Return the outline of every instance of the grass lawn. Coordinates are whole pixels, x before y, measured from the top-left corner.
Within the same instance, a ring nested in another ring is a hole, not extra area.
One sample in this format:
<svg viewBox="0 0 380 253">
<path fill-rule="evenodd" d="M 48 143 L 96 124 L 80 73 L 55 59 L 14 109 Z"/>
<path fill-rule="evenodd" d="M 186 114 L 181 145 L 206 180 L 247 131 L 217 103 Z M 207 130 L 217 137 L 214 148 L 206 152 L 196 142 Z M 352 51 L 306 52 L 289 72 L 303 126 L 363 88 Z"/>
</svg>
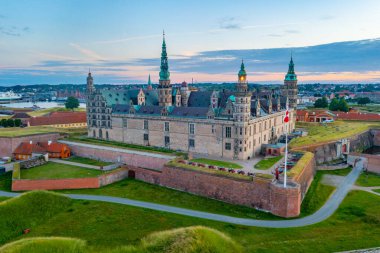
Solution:
<svg viewBox="0 0 380 253">
<path fill-rule="evenodd" d="M 21 172 L 21 179 L 53 179 L 72 178 L 76 178 L 95 177 L 103 173 L 102 171 L 74 166 L 71 165 L 49 162 L 43 165 L 29 169 L 23 169 Z"/>
<path fill-rule="evenodd" d="M 105 162 L 98 160 L 92 159 L 84 157 L 74 156 L 72 156 L 63 160 L 68 161 L 75 162 L 85 164 L 99 166 L 106 166 L 111 164 L 113 164 L 109 162 Z"/>
<path fill-rule="evenodd" d="M 364 172 L 363 171 L 356 182 L 356 185 L 367 187 L 376 186 L 380 186 L 380 175 L 374 173 L 368 172 L 369 173 Z"/>
<path fill-rule="evenodd" d="M 211 165 L 222 167 L 229 168 L 239 169 L 243 167 L 242 166 L 238 164 L 231 162 L 222 161 L 209 159 L 203 158 L 197 158 L 190 160 L 193 162 L 202 163 L 206 164 Z"/>
<path fill-rule="evenodd" d="M 120 148 L 124 148 L 150 152 L 161 153 L 177 155 L 183 155 L 186 153 L 180 152 L 179 152 L 165 148 L 138 145 L 119 142 L 116 141 L 104 140 L 97 139 L 84 136 L 70 136 L 72 137 L 66 139 L 69 141 L 73 141 L 82 143 L 95 144 L 100 144 L 100 145 L 113 147 Z"/>
<path fill-rule="evenodd" d="M 254 168 L 260 170 L 266 170 L 273 166 L 276 163 L 280 160 L 281 160 L 283 156 L 275 156 L 277 157 L 272 157 L 263 159 L 256 164 L 255 164 Z"/>
<path fill-rule="evenodd" d="M 17 127 L 9 128 L 2 128 L 0 131 L 0 136 L 3 137 L 13 137 L 31 135 L 35 134 L 54 133 L 58 133 L 77 134 L 81 134 L 86 133 L 87 129 L 85 128 L 58 128 L 47 126 L 32 126 L 34 127 L 29 127 L 21 128 Z"/>
<path fill-rule="evenodd" d="M 289 143 L 291 148 L 306 146 L 326 142 L 332 141 L 348 137 L 365 131 L 372 127 L 380 128 L 380 122 L 361 122 L 335 121 L 337 122 L 330 123 L 323 125 L 319 123 L 315 123 L 297 122 L 295 127 L 303 128 L 308 131 L 308 136 L 295 138 Z"/>
<path fill-rule="evenodd" d="M 34 117 L 38 116 L 42 116 L 52 112 L 65 111 L 71 111 L 71 109 L 67 109 L 63 107 L 54 107 L 50 108 L 47 108 L 39 110 L 31 111 L 33 112 L 28 112 L 29 115 Z M 83 108 L 77 108 L 73 111 L 79 112 L 77 111 L 84 111 L 87 109 Z"/>
<path fill-rule="evenodd" d="M 345 176 L 347 175 L 352 171 L 352 167 L 348 167 L 343 169 L 329 170 L 322 170 L 321 172 L 325 173 L 323 174 L 328 174 L 341 176 Z"/>
<path fill-rule="evenodd" d="M 246 252 L 333 252 L 374 247 L 380 247 L 379 235 L 380 231 L 380 197 L 363 191 L 354 191 L 349 193 L 337 211 L 328 219 L 318 224 L 304 227 L 280 229 L 249 227 L 218 222 L 166 213 L 145 209 L 108 203 L 74 200 L 70 207 L 64 209 L 50 218 L 45 220 L 43 224 L 34 224 L 29 234 L 16 237 L 15 239 L 27 238 L 39 236 L 61 236 L 72 237 L 86 240 L 90 248 L 90 252 L 99 252 L 104 249 L 110 249 L 124 245 L 135 245 L 139 243 L 141 238 L 153 232 L 182 227 L 201 225 L 216 229 L 224 233 L 243 246 Z"/>
<path fill-rule="evenodd" d="M 12 172 L 7 172 L 4 174 L 0 175 L 0 190 L 3 191 L 11 191 L 12 179 Z"/>
<path fill-rule="evenodd" d="M 335 187 L 327 185 L 321 184 L 321 181 L 324 174 L 335 174 L 333 173 L 325 173 L 328 171 L 317 171 L 317 172 L 311 185 L 306 195 L 303 200 L 301 207 L 301 216 L 306 216 L 311 214 L 315 212 L 319 209 L 320 209 L 330 196 L 333 192 L 335 189 Z"/>
<path fill-rule="evenodd" d="M 257 219 L 283 219 L 266 212 L 259 211 L 255 209 L 243 206 L 234 205 L 211 199 L 159 186 L 132 179 L 125 179 L 125 180 L 97 189 L 89 189 L 67 190 L 60 191 L 58 192 L 68 193 L 89 194 L 114 196 L 163 204 L 203 211 L 240 217 L 245 217 Z"/>
</svg>

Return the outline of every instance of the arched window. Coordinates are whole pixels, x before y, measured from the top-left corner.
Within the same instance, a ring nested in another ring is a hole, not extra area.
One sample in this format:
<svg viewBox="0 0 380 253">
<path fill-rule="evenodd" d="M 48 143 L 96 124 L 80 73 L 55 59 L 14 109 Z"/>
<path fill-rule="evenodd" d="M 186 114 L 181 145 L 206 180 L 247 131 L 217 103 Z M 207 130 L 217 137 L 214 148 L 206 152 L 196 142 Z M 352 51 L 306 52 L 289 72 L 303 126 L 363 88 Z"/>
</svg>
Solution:
<svg viewBox="0 0 380 253">
<path fill-rule="evenodd" d="M 107 130 L 106 132 L 106 137 L 107 141 L 109 139 L 109 135 Z"/>
<path fill-rule="evenodd" d="M 102 135 L 102 129 L 99 129 L 99 138 L 103 138 Z"/>
</svg>

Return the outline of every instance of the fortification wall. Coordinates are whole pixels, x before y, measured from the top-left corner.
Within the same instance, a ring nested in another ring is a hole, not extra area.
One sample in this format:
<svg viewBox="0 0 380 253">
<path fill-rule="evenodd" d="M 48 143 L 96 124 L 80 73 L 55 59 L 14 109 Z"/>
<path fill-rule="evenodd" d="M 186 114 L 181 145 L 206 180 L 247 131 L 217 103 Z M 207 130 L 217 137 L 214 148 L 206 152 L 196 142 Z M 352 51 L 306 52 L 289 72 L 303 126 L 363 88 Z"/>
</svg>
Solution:
<svg viewBox="0 0 380 253">
<path fill-rule="evenodd" d="M 119 181 L 128 177 L 128 169 L 124 168 L 121 168 L 114 171 L 103 174 L 97 177 L 91 178 L 51 179 L 32 180 L 30 179 L 12 179 L 12 191 L 18 191 L 41 190 L 50 190 L 73 189 L 97 188 Z"/>
<path fill-rule="evenodd" d="M 314 176 L 316 172 L 316 166 L 315 155 L 305 166 L 303 170 L 297 175 L 291 178 L 292 181 L 298 183 L 300 186 L 301 195 L 301 199 L 303 199 L 305 196 L 309 187 L 311 184 L 313 180 Z"/>
<path fill-rule="evenodd" d="M 168 162 L 168 159 L 138 154 L 139 153 L 129 153 L 121 152 L 113 150 L 110 150 L 99 148 L 86 147 L 78 145 L 74 143 L 70 142 L 71 143 L 66 143 L 71 150 L 72 154 L 79 156 L 95 159 L 97 159 L 108 162 L 118 162 L 127 164 L 133 166 L 138 167 L 136 166 L 152 169 L 158 169 L 163 168 L 164 164 Z"/>
<path fill-rule="evenodd" d="M 27 142 L 31 141 L 36 142 L 45 142 L 50 140 L 52 141 L 56 141 L 60 138 L 60 134 L 58 133 L 48 133 L 46 134 L 38 134 L 25 136 L 15 137 L 0 137 L 0 157 L 8 156 L 12 156 L 13 151 L 18 147 L 21 142 Z"/>
<path fill-rule="evenodd" d="M 160 171 L 128 166 L 135 178 L 146 182 L 160 185 L 166 187 L 171 188 L 222 201 L 233 204 L 242 205 L 271 212 L 276 215 L 286 217 L 295 217 L 299 215 L 301 202 L 301 186 L 297 183 L 290 183 L 288 189 L 272 180 L 258 177 L 254 177 L 252 181 L 244 180 L 217 175 L 204 172 L 169 166 L 164 166 L 162 170 Z M 308 175 L 312 175 L 312 172 L 308 172 L 298 180 L 302 181 Z M 308 168 L 309 171 L 315 171 L 311 168 Z M 309 182 L 309 178 L 304 180 Z"/>
</svg>

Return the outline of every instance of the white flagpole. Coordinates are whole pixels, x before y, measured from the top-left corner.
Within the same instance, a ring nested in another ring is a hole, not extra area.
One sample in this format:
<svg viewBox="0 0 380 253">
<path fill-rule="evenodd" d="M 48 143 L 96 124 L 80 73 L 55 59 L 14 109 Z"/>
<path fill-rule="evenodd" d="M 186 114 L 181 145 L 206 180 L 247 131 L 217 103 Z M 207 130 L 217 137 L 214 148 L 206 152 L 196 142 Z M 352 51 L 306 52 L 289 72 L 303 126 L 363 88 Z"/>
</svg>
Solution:
<svg viewBox="0 0 380 253">
<path fill-rule="evenodd" d="M 288 148 L 288 139 L 287 141 L 288 135 L 288 123 L 290 119 L 288 119 L 288 122 L 285 122 L 285 133 L 286 141 L 285 145 L 286 143 L 285 150 L 285 160 L 284 177 L 284 188 L 288 187 L 287 186 L 287 164 Z M 286 112 L 288 112 L 288 104 L 286 104 Z M 290 118 L 289 115 L 288 117 Z"/>
</svg>

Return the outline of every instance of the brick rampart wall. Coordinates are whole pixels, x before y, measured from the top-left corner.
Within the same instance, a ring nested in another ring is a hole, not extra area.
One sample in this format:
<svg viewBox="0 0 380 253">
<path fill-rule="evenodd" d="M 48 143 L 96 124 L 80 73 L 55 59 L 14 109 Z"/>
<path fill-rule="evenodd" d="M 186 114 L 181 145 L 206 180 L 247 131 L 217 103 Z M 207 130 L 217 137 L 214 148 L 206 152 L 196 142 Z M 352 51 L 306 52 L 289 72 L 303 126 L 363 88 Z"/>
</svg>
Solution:
<svg viewBox="0 0 380 253">
<path fill-rule="evenodd" d="M 36 180 L 24 179 L 12 180 L 12 191 L 17 191 L 40 190 L 49 190 L 72 189 L 97 188 L 119 181 L 128 177 L 128 169 L 123 168 L 92 178 L 84 178 L 62 179 L 56 179 Z"/>
<path fill-rule="evenodd" d="M 40 190 L 48 190 L 71 189 L 94 188 L 99 188 L 99 178 L 76 178 L 74 179 L 60 179 L 38 180 L 31 180 L 27 179 L 15 180 L 12 181 L 12 191 L 17 191 Z"/>
<path fill-rule="evenodd" d="M 303 170 L 296 176 L 290 179 L 294 182 L 298 183 L 300 185 L 301 195 L 302 200 L 306 194 L 309 187 L 313 180 L 314 176 L 316 172 L 316 164 L 315 157 L 313 157 L 305 166 Z"/>
<path fill-rule="evenodd" d="M 219 200 L 233 204 L 243 205 L 272 212 L 273 214 L 285 217 L 295 217 L 299 215 L 301 202 L 301 191 L 299 184 L 293 184 L 293 187 L 284 188 L 268 179 L 254 177 L 252 181 L 241 180 L 202 172 L 169 166 L 164 166 L 162 171 L 157 171 L 133 167 L 128 166 L 130 170 L 134 170 L 135 178 L 147 182 L 191 193 L 202 196 Z"/>
<path fill-rule="evenodd" d="M 18 137 L 0 137 L 0 157 L 8 156 L 12 156 L 13 151 L 18 147 L 21 142 L 27 142 L 31 141 L 36 142 L 45 142 L 51 140 L 51 141 L 55 141 L 60 137 L 60 133 L 50 133 L 46 134 L 39 134 L 26 136 Z"/>
<path fill-rule="evenodd" d="M 152 169 L 159 169 L 163 167 L 168 161 L 168 159 L 146 156 L 137 154 L 120 152 L 107 150 L 103 149 L 84 147 L 76 145 L 68 144 L 68 145 L 71 150 L 72 154 L 84 157 L 95 159 L 99 159 L 103 161 L 112 162 L 118 162 L 127 164 L 133 166 L 137 166 Z"/>
</svg>

